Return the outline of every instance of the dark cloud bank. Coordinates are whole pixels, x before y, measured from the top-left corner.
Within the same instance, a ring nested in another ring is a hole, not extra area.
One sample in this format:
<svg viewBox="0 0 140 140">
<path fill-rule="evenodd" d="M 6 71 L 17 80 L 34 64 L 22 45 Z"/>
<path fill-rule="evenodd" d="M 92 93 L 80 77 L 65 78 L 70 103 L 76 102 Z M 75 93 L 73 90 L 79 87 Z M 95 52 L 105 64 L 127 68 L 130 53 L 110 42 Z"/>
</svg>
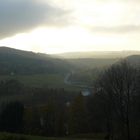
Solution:
<svg viewBox="0 0 140 140">
<path fill-rule="evenodd" d="M 43 24 L 56 24 L 56 23 L 60 18 L 64 18 L 65 13 L 63 10 L 45 3 L 45 4 L 37 2 L 36 0 L 0 0 L 0 37 L 1 39 L 6 37 L 11 36 L 17 33 L 27 31 L 36 27 Z"/>
</svg>

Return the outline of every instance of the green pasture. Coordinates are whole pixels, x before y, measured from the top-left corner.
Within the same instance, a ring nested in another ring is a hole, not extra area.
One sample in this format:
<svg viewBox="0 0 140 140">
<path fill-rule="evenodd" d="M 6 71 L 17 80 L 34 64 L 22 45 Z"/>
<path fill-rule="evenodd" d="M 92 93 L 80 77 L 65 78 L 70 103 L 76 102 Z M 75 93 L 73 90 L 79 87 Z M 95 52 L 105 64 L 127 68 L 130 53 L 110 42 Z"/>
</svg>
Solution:
<svg viewBox="0 0 140 140">
<path fill-rule="evenodd" d="M 74 86 L 68 85 L 67 86 L 64 82 L 65 75 L 57 74 L 36 74 L 34 75 L 12 75 L 14 76 L 8 75 L 0 75 L 0 81 L 5 80 L 11 79 L 15 79 L 19 81 L 25 85 L 25 86 L 30 87 L 41 87 L 56 88 L 63 88 L 69 90 L 80 90 L 80 88 Z"/>
</svg>

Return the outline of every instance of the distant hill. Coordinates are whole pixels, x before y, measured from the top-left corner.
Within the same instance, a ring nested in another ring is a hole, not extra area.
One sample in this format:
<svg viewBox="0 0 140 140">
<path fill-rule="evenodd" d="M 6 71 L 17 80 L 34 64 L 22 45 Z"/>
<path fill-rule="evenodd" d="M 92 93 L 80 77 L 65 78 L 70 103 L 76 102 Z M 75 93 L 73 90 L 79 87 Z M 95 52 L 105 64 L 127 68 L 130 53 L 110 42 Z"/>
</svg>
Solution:
<svg viewBox="0 0 140 140">
<path fill-rule="evenodd" d="M 140 55 L 140 51 L 91 51 L 89 52 L 70 52 L 66 53 L 56 54 L 54 56 L 67 59 L 87 58 L 124 58 L 131 55 Z"/>
<path fill-rule="evenodd" d="M 135 65 L 136 66 L 140 66 L 140 55 L 133 55 L 126 58 L 126 61 L 127 59 L 129 63 Z"/>
<path fill-rule="evenodd" d="M 67 59 L 67 61 L 73 65 L 78 68 L 85 69 L 101 68 L 108 66 L 118 61 L 120 59 L 116 58 L 80 58 L 78 59 Z"/>
<path fill-rule="evenodd" d="M 51 55 L 40 53 L 36 53 L 27 51 L 23 51 L 16 49 L 5 47 L 0 47 L 0 75 L 13 75 L 17 74 L 21 75 L 34 74 L 47 74 L 60 73 L 64 74 L 76 68 L 79 68 L 84 69 L 108 66 L 114 63 L 120 59 L 118 58 L 123 58 L 127 56 L 128 60 L 135 64 L 139 64 L 140 60 L 140 55 L 134 55 L 130 56 L 128 55 L 135 54 L 139 54 L 139 52 L 138 51 L 134 52 L 135 51 L 121 52 L 92 52 L 74 53 L 75 57 L 68 59 L 73 53 L 60 54 L 60 56 L 56 55 Z"/>
<path fill-rule="evenodd" d="M 0 47 L 0 74 L 7 75 L 12 74 L 32 74 L 49 73 L 63 73 L 68 71 L 70 67 L 70 64 L 64 60 L 55 58 L 53 58 L 49 55 L 40 53 L 36 53 L 32 52 L 24 51 L 19 50 L 6 47 Z"/>
<path fill-rule="evenodd" d="M 41 59 L 45 59 L 51 57 L 50 55 L 41 53 L 35 53 L 31 51 L 25 51 L 12 48 L 8 47 L 0 46 L 0 54 L 5 54 L 9 55 L 7 54 L 12 55 L 10 54 L 14 55 L 18 55 L 29 58 L 33 58 L 36 59 L 34 58 Z"/>
</svg>

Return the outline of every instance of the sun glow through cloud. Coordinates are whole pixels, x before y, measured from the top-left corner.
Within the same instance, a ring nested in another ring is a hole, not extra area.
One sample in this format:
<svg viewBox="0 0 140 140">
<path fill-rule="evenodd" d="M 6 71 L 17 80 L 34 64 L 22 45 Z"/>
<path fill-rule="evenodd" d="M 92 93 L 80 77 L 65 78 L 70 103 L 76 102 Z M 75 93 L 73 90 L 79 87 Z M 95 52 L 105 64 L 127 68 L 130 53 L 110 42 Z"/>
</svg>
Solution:
<svg viewBox="0 0 140 140">
<path fill-rule="evenodd" d="M 46 1 L 42 0 L 41 2 L 49 4 L 49 8 L 57 6 L 62 10 L 58 10 L 61 14 L 61 22 L 58 23 L 59 19 L 59 15 L 56 15 L 55 19 L 48 21 L 52 23 L 47 24 L 43 23 L 35 28 L 31 30 L 19 33 L 10 37 L 5 38 L 0 40 L 0 46 L 7 46 L 25 50 L 40 52 L 52 53 L 56 53 L 72 51 L 88 51 L 95 50 L 99 51 L 110 50 L 140 50 L 140 37 L 139 39 L 140 33 L 136 29 L 137 28 L 139 29 L 140 20 L 136 20 L 140 11 L 138 8 L 136 3 L 121 1 L 105 1 L 107 2 L 96 0 L 70 0 L 72 1 L 64 0 L 48 0 Z M 131 27 L 135 28 L 135 32 L 131 29 L 134 32 L 127 32 Z M 132 42 L 135 46 L 132 49 Z M 68 16 L 65 20 L 65 17 L 68 13 Z M 65 13 L 64 15 L 62 14 L 63 10 Z M 125 31 L 125 34 L 122 32 Z M 54 8 L 50 9 L 53 10 Z M 133 26 L 130 25 L 133 24 Z"/>
<path fill-rule="evenodd" d="M 19 34 L 11 38 L 8 38 L 1 41 L 1 45 L 2 44 L 6 46 L 13 46 L 16 48 L 21 49 L 25 49 L 30 51 L 33 50 L 37 52 L 57 53 L 63 52 L 74 51 L 80 51 L 101 50 L 102 50 L 103 45 L 107 50 L 112 49 L 109 47 L 115 43 L 113 42 L 117 42 L 117 44 L 122 43 L 123 40 L 120 41 L 119 38 L 107 35 L 95 34 L 90 33 L 89 31 L 79 27 L 73 26 L 75 27 L 71 26 L 66 28 L 61 29 L 55 28 L 39 28 L 29 33 Z"/>
</svg>

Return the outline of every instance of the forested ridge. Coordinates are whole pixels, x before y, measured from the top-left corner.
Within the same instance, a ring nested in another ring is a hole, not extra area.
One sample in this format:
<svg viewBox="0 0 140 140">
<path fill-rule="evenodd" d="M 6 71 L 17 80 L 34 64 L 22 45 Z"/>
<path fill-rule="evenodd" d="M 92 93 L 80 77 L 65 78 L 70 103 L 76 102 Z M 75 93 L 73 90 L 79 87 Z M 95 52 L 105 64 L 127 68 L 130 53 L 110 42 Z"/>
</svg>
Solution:
<svg viewBox="0 0 140 140">
<path fill-rule="evenodd" d="M 49 73 L 64 73 L 68 71 L 71 65 L 67 62 L 65 60 L 54 58 L 46 54 L 36 53 L 25 51 L 18 50 L 5 47 L 0 47 L 0 74 L 3 75 L 20 74 L 20 75 L 22 74 L 26 75 L 27 74 L 32 74 Z"/>
</svg>

